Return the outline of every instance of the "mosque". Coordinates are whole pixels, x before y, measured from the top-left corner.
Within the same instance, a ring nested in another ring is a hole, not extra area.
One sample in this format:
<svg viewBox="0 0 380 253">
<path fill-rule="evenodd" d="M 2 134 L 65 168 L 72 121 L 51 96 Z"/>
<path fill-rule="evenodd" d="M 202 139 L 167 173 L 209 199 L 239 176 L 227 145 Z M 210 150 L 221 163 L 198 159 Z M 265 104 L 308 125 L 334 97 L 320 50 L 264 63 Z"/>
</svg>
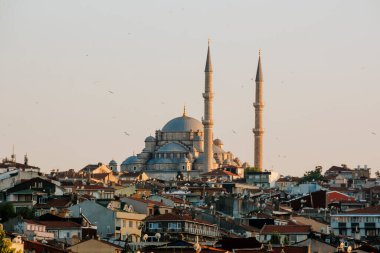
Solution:
<svg viewBox="0 0 380 253">
<path fill-rule="evenodd" d="M 204 102 L 204 116 L 201 121 L 187 115 L 185 107 L 182 115 L 167 122 L 161 129 L 156 131 L 154 136 L 148 136 L 145 140 L 145 147 L 140 154 L 131 156 L 124 160 L 120 166 L 121 172 L 137 172 L 144 171 L 149 177 L 168 180 L 176 178 L 180 176 L 188 179 L 198 177 L 202 174 L 223 167 L 237 167 L 242 175 L 245 168 L 250 166 L 246 163 L 242 164 L 241 161 L 230 152 L 224 150 L 224 145 L 221 139 L 213 139 L 213 128 L 212 105 L 213 98 L 212 85 L 212 69 L 210 49 L 210 44 L 208 47 L 205 71 L 205 90 L 203 94 Z M 108 166 L 113 170 L 117 170 L 117 163 L 113 159 Z"/>
<path fill-rule="evenodd" d="M 213 98 L 212 87 L 212 66 L 211 62 L 210 45 L 208 48 L 205 71 L 205 91 L 203 95 L 205 102 L 205 114 L 202 122 L 194 118 L 187 115 L 185 107 L 182 115 L 167 122 L 161 129 L 156 131 L 154 136 L 148 136 L 145 140 L 145 148 L 139 154 L 128 157 L 120 166 L 121 172 L 135 172 L 144 171 L 149 177 L 165 179 L 172 179 L 181 175 L 185 177 L 197 177 L 201 174 L 223 166 L 229 166 L 242 167 L 241 161 L 230 152 L 223 149 L 223 142 L 219 139 L 213 139 L 212 129 L 213 125 L 212 114 L 212 102 Z M 112 168 L 117 168 L 116 162 L 112 160 L 109 165 Z"/>
</svg>

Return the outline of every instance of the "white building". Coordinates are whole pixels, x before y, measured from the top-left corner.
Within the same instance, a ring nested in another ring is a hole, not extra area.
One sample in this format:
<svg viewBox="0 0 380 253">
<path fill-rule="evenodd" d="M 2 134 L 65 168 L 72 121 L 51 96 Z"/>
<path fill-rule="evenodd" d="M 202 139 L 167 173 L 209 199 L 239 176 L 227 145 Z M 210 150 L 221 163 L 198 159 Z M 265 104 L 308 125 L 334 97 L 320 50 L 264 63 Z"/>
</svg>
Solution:
<svg viewBox="0 0 380 253">
<path fill-rule="evenodd" d="M 375 237 L 380 235 L 380 209 L 379 205 L 374 207 L 369 207 L 361 209 L 358 209 L 339 214 L 331 215 L 331 229 L 335 235 L 339 235 L 350 236 L 356 239 L 361 239 L 371 237 Z"/>
</svg>

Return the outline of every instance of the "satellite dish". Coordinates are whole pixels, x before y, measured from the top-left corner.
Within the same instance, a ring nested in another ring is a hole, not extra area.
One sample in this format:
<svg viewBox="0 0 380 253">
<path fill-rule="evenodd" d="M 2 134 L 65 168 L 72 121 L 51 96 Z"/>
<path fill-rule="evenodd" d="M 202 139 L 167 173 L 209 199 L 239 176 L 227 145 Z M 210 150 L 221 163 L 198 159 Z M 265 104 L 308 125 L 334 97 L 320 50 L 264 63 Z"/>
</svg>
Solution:
<svg viewBox="0 0 380 253">
<path fill-rule="evenodd" d="M 350 253 L 352 251 L 352 247 L 350 245 L 347 249 L 347 252 Z"/>
<path fill-rule="evenodd" d="M 156 233 L 155 236 L 155 237 L 158 241 L 159 242 L 160 237 L 161 239 L 161 234 L 160 233 Z"/>
<path fill-rule="evenodd" d="M 148 238 L 148 235 L 146 234 L 143 235 L 143 240 L 146 242 Z"/>
</svg>

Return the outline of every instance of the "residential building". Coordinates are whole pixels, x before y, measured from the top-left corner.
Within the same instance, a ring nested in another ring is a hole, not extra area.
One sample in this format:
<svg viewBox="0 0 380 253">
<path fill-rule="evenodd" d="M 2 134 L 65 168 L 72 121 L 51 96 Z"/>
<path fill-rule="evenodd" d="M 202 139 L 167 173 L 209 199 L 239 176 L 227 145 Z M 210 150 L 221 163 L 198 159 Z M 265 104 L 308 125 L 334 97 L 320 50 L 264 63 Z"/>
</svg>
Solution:
<svg viewBox="0 0 380 253">
<path fill-rule="evenodd" d="M 366 208 L 349 211 L 343 213 L 335 214 L 331 215 L 331 228 L 335 235 L 350 236 L 357 239 L 362 239 L 375 238 L 376 236 L 380 236 L 380 206 L 376 206 L 372 207 L 366 207 Z"/>
<path fill-rule="evenodd" d="M 275 183 L 275 187 L 279 189 L 281 191 L 290 191 L 292 187 L 296 186 L 299 183 L 300 179 L 301 178 L 288 176 L 286 177 L 280 177 Z"/>
<path fill-rule="evenodd" d="M 61 212 L 71 206 L 72 202 L 70 196 L 54 196 L 56 197 L 42 198 L 39 199 L 39 203 L 35 204 L 33 208 L 34 208 L 36 217 L 38 217 L 44 214 L 48 213 L 57 214 Z"/>
<path fill-rule="evenodd" d="M 116 212 L 115 231 L 115 239 L 120 239 L 124 241 L 125 240 L 127 236 L 131 236 L 130 241 L 135 242 L 140 242 L 141 240 L 141 231 L 143 224 L 144 219 L 146 218 L 146 214 L 142 214 L 133 212 L 118 211 Z"/>
<path fill-rule="evenodd" d="M 272 238 L 272 236 L 276 234 L 280 236 L 280 239 L 283 243 L 286 239 L 285 238 L 292 244 L 300 242 L 306 240 L 309 236 L 311 232 L 311 226 L 305 225 L 280 225 L 282 226 L 274 225 L 264 225 L 260 232 L 258 237 L 257 239 L 261 242 L 269 242 Z"/>
<path fill-rule="evenodd" d="M 110 187 L 106 187 L 101 185 L 79 185 L 75 190 L 76 193 L 78 193 L 78 195 L 86 195 L 91 196 L 97 199 L 113 199 L 114 197 L 114 189 Z"/>
<path fill-rule="evenodd" d="M 264 188 L 270 188 L 270 181 L 269 183 L 271 172 L 267 171 L 256 171 L 256 170 L 251 168 L 247 168 L 245 172 L 245 178 L 247 183 L 252 184 L 259 187 Z"/>
<path fill-rule="evenodd" d="M 341 167 L 337 166 L 333 166 L 328 169 L 325 173 L 324 175 L 326 178 L 337 177 L 335 176 L 341 175 L 345 178 L 348 179 L 352 179 L 353 177 L 353 173 L 352 169 L 348 168 L 346 164 L 342 164 Z"/>
<path fill-rule="evenodd" d="M 145 221 L 145 225 L 143 229 L 143 233 L 145 233 L 149 236 L 155 236 L 156 233 L 160 233 L 162 236 L 167 235 L 167 238 L 162 238 L 162 241 L 175 240 L 183 240 L 195 242 L 197 237 L 201 241 L 212 241 L 216 242 L 220 236 L 220 233 L 217 224 L 211 224 L 205 221 L 194 218 L 191 215 L 183 214 L 168 213 L 159 215 L 147 217 Z"/>
<path fill-rule="evenodd" d="M 162 202 L 158 202 L 146 199 L 141 199 L 130 197 L 125 197 L 120 199 L 122 200 L 120 201 L 124 202 L 130 206 L 131 204 L 133 207 L 134 211 L 138 213 L 145 214 L 148 216 L 158 214 L 172 213 L 172 207 L 166 205 Z"/>
<path fill-rule="evenodd" d="M 13 232 L 20 234 L 25 235 L 27 239 L 34 240 L 32 239 L 45 240 L 52 239 L 54 238 L 54 234 L 48 231 L 47 230 L 45 225 L 40 223 L 40 222 L 33 220 L 24 219 L 20 216 L 13 218 L 4 223 L 4 228 L 6 231 Z"/>
<path fill-rule="evenodd" d="M 70 221 L 38 221 L 38 223 L 43 225 L 46 227 L 46 231 L 50 232 L 54 234 L 54 238 L 58 240 L 63 240 L 67 243 L 72 244 L 79 241 L 82 237 L 82 234 L 81 225 L 77 223 Z"/>
</svg>

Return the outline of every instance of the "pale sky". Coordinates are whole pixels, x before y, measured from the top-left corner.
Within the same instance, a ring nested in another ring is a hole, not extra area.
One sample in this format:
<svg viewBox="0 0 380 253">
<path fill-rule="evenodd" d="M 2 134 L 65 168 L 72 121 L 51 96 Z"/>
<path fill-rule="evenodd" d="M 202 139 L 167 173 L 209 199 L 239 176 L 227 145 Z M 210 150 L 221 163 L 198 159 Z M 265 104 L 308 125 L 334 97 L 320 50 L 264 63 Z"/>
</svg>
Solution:
<svg viewBox="0 0 380 253">
<path fill-rule="evenodd" d="M 284 174 L 300 175 L 320 164 L 325 168 L 344 163 L 352 167 L 366 164 L 375 171 L 380 169 L 380 1 L 368 1 L 251 1 L 185 1 L 39 0 L 1 0 L 0 6 L 0 157 L 10 156 L 14 144 L 18 161 L 22 162 L 24 153 L 28 153 L 30 162 L 47 172 L 53 169 L 80 169 L 89 163 L 108 162 L 114 158 L 119 164 L 127 157 L 142 150 L 145 137 L 164 126 L 167 121 L 181 115 L 185 103 L 189 115 L 200 120 L 203 114 L 204 68 L 208 38 L 212 39 L 211 45 L 214 76 L 214 136 L 223 139 L 226 149 L 231 151 L 242 160 L 253 164 L 254 84 L 259 49 L 263 49 L 264 99 L 264 166 Z"/>
</svg>

